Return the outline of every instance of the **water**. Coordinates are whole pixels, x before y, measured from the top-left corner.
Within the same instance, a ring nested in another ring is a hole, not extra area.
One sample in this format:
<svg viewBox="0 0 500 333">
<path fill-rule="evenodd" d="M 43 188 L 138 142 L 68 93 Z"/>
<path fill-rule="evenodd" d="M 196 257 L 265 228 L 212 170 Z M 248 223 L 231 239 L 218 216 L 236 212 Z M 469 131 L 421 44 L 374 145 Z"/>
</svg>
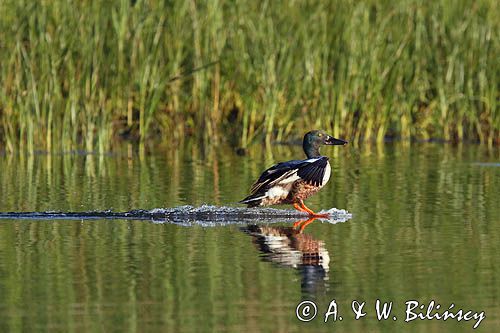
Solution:
<svg viewBox="0 0 500 333">
<path fill-rule="evenodd" d="M 323 153 L 331 157 L 333 175 L 327 186 L 307 203 L 314 210 L 329 210 L 335 215 L 332 220 L 314 220 L 300 232 L 292 226 L 298 221 L 305 223 L 307 218 L 285 206 L 248 212 L 237 204 L 263 169 L 274 162 L 302 157 L 300 146 L 255 147 L 245 156 L 238 156 L 225 147 L 201 147 L 191 143 L 175 151 L 159 151 L 142 157 L 131 151 L 103 156 L 78 154 L 0 156 L 0 285 L 0 332 L 37 331 L 175 332 L 180 331 L 374 331 L 471 331 L 475 321 L 417 320 L 405 323 L 405 302 L 412 299 L 428 304 L 433 299 L 445 309 L 453 302 L 456 309 L 485 311 L 486 317 L 479 326 L 480 332 L 496 331 L 500 326 L 500 244 L 500 183 L 499 150 L 470 145 L 410 144 L 395 143 L 379 146 L 323 148 Z M 295 314 L 296 307 L 302 300 L 312 300 L 318 305 L 318 317 L 307 323 L 299 322 Z M 373 304 L 377 299 L 394 302 L 393 314 L 398 320 L 377 321 Z M 336 300 L 342 321 L 323 323 L 324 314 L 331 300 Z M 350 305 L 353 300 L 366 301 L 366 317 L 354 321 Z M 5 214 L 8 212 L 32 212 L 22 216 Z"/>
</svg>

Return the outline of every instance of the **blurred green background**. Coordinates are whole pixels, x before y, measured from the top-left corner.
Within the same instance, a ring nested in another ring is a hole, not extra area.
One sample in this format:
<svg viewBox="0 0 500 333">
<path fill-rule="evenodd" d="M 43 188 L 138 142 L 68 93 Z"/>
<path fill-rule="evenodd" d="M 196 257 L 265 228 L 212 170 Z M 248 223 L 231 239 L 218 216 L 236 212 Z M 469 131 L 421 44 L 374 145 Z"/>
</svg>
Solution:
<svg viewBox="0 0 500 333">
<path fill-rule="evenodd" d="M 490 145 L 499 143 L 500 118 L 498 113 L 500 4 L 496 0 L 388 1 L 156 1 L 50 1 L 2 0 L 0 6 L 0 140 L 6 150 L 69 150 L 108 151 L 123 139 L 138 142 L 143 146 L 164 142 L 179 142 L 189 135 L 206 142 L 228 141 L 233 146 L 246 147 L 257 141 L 285 140 L 297 137 L 310 128 L 321 128 L 352 141 L 367 140 L 383 141 L 385 137 L 478 141 Z"/>
</svg>

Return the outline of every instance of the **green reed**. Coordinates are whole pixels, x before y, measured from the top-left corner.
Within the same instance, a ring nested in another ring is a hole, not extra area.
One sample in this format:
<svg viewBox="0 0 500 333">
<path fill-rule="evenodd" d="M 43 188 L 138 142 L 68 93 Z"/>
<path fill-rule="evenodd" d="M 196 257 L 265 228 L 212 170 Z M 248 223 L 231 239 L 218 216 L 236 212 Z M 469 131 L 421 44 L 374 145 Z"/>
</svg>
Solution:
<svg viewBox="0 0 500 333">
<path fill-rule="evenodd" d="M 146 143 L 162 141 L 171 143 L 191 134 L 206 142 L 224 139 L 245 147 L 256 141 L 297 137 L 307 129 L 320 127 L 351 140 L 382 140 L 386 137 L 480 141 L 491 145 L 498 142 L 500 128 L 498 79 L 500 46 L 500 6 L 497 1 L 434 1 L 406 0 L 388 3 L 373 1 L 189 1 L 47 1 L 5 0 L 0 3 L 0 142 L 9 150 L 110 150 L 121 138 Z"/>
</svg>

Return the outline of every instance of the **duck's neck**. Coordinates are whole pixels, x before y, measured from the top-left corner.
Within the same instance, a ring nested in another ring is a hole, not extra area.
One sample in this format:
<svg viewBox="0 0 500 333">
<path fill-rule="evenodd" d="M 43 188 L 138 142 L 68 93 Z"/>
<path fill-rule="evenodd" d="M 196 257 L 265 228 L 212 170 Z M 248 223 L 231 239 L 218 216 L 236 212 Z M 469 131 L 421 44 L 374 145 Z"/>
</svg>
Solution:
<svg viewBox="0 0 500 333">
<path fill-rule="evenodd" d="M 319 150 L 319 146 L 317 146 L 313 144 L 309 144 L 305 142 L 303 144 L 303 148 L 305 153 L 308 158 L 312 158 L 321 156 Z"/>
</svg>

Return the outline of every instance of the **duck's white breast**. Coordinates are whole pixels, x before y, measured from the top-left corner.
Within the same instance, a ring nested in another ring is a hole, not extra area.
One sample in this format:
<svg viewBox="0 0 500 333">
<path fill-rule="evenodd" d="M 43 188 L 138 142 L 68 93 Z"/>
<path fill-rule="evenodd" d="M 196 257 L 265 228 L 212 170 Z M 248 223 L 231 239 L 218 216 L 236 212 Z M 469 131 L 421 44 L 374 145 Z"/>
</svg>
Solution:
<svg viewBox="0 0 500 333">
<path fill-rule="evenodd" d="M 324 186 L 329 180 L 331 175 L 331 167 L 329 162 L 327 162 L 327 164 L 325 168 L 325 172 L 323 177 L 322 184 L 320 185 Z"/>
</svg>

